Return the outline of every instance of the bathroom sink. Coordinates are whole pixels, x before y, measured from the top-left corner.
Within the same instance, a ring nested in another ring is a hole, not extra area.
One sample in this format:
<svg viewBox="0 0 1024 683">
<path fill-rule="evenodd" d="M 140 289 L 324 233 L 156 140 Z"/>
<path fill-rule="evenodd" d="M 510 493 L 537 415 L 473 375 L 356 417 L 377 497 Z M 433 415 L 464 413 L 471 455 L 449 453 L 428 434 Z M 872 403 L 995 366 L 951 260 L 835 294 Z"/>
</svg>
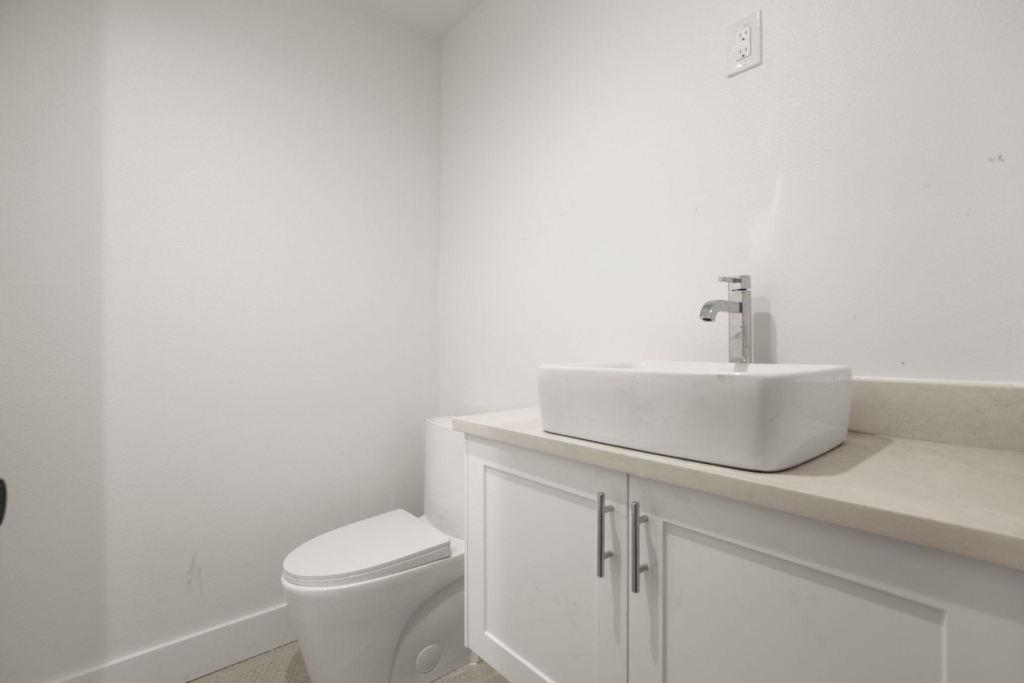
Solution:
<svg viewBox="0 0 1024 683">
<path fill-rule="evenodd" d="M 841 444 L 846 437 L 849 420 L 852 372 L 849 367 L 818 365 L 746 364 L 663 361 L 617 362 L 543 365 L 538 369 L 542 427 L 549 432 L 659 454 L 742 469 L 769 472 L 792 468 Z"/>
</svg>

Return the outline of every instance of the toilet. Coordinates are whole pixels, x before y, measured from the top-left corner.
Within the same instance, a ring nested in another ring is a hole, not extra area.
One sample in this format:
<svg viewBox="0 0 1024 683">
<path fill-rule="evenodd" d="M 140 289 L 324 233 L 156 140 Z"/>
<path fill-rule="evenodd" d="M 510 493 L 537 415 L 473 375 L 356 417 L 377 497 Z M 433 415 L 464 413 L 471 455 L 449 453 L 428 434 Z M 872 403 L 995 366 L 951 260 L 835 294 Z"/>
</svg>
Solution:
<svg viewBox="0 0 1024 683">
<path fill-rule="evenodd" d="M 471 652 L 464 646 L 464 481 L 465 435 L 452 429 L 451 418 L 432 418 L 426 423 L 424 517 L 418 517 L 398 509 L 330 531 L 299 546 L 284 559 L 282 581 L 289 611 L 312 683 L 429 683 L 470 662 Z"/>
</svg>

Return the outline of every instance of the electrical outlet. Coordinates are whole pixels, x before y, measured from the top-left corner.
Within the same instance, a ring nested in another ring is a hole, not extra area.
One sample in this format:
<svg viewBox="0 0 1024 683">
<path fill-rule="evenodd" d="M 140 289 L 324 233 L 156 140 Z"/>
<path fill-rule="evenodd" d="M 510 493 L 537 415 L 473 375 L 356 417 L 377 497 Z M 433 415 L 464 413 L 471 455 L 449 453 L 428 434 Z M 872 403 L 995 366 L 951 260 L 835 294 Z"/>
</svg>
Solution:
<svg viewBox="0 0 1024 683">
<path fill-rule="evenodd" d="M 727 32 L 727 76 L 729 77 L 758 66 L 762 63 L 761 44 L 761 10 L 731 25 Z"/>
<path fill-rule="evenodd" d="M 737 61 L 750 57 L 751 49 L 750 41 L 751 39 L 751 29 L 749 24 L 743 24 L 740 28 L 737 35 Z"/>
</svg>

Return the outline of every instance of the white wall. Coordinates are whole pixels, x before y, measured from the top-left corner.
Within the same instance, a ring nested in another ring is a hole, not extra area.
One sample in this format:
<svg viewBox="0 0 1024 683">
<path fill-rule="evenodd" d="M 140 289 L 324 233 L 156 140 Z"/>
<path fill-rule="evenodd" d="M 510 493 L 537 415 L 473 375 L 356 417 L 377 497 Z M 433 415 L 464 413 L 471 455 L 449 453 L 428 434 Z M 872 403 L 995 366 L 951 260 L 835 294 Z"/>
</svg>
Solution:
<svg viewBox="0 0 1024 683">
<path fill-rule="evenodd" d="M 699 323 L 699 305 L 724 293 L 718 274 L 754 275 L 759 360 L 849 363 L 859 375 L 1024 381 L 1024 316 L 1014 304 L 1024 281 L 1017 259 L 1024 250 L 1024 90 L 1017 88 L 1015 31 L 1024 14 L 1017 0 L 678 2 L 487 0 L 442 43 L 443 111 L 438 120 L 438 46 L 341 2 L 2 0 L 0 14 L 0 473 L 12 488 L 9 515 L 0 532 L 0 681 L 51 682 L 111 660 L 280 603 L 279 562 L 292 547 L 316 533 L 396 506 L 421 507 L 422 417 L 535 404 L 535 366 L 546 361 L 621 358 L 723 359 L 726 323 Z M 734 79 L 724 78 L 724 26 L 757 8 L 765 9 L 765 65 Z M 438 127 L 443 127 L 440 282 L 437 261 Z"/>
<path fill-rule="evenodd" d="M 862 0 L 855 2 L 783 0 L 705 2 L 601 0 L 486 0 L 442 44 L 441 410 L 455 414 L 536 405 L 535 369 L 542 362 L 634 358 L 726 360 L 726 322 L 702 323 L 696 317 L 702 302 L 725 294 L 717 275 L 753 275 L 757 361 L 850 364 L 858 376 L 1024 381 L 1024 313 L 1017 302 L 1024 287 L 1024 88 L 1020 88 L 1018 28 L 1024 20 L 1024 4 L 1016 0 Z M 725 27 L 756 9 L 764 9 L 764 65 L 732 79 L 725 78 Z"/>
<path fill-rule="evenodd" d="M 11 486 L 8 516 L 0 530 L 0 680 L 9 683 L 56 681 L 105 662 L 284 602 L 278 583 L 281 559 L 300 542 L 339 525 L 398 506 L 421 509 L 423 418 L 438 411 L 438 44 L 339 2 L 312 0 L 285 2 L 118 0 L 95 2 L 6 0 L 0 4 L 0 474 Z"/>
</svg>

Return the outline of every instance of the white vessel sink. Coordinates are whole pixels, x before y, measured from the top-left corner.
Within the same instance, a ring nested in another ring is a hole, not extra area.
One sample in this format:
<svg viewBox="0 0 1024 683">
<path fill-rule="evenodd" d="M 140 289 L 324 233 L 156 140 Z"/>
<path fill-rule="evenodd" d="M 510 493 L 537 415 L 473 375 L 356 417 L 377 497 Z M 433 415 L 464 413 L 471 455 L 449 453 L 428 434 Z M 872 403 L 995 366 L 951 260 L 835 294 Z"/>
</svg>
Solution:
<svg viewBox="0 0 1024 683">
<path fill-rule="evenodd" d="M 799 465 L 843 443 L 848 431 L 852 370 L 841 366 L 710 363 L 664 361 L 620 362 L 542 365 L 539 370 L 540 405 L 543 429 L 548 432 L 660 454 L 742 469 L 771 472 Z"/>
</svg>

